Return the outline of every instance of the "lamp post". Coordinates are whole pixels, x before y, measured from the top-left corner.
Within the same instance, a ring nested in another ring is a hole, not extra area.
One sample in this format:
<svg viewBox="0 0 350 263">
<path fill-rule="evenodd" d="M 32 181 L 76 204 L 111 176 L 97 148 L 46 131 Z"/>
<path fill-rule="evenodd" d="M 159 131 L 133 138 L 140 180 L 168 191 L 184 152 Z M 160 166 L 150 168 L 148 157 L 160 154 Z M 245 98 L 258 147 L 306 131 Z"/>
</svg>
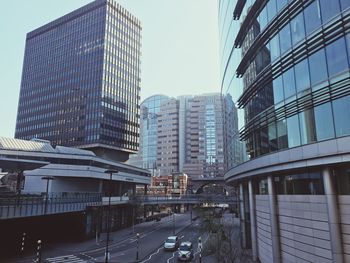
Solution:
<svg viewBox="0 0 350 263">
<path fill-rule="evenodd" d="M 140 261 L 139 260 L 139 234 L 138 232 L 136 236 L 137 238 L 137 245 L 136 258 L 136 262 Z"/>
<path fill-rule="evenodd" d="M 44 214 L 48 213 L 47 212 L 48 198 L 49 180 L 50 182 L 50 180 L 54 180 L 54 177 L 50 176 L 46 176 L 41 178 L 43 180 L 47 180 L 46 189 L 45 203 L 44 210 Z"/>
<path fill-rule="evenodd" d="M 175 236 L 175 212 L 173 212 L 173 233 Z"/>
<path fill-rule="evenodd" d="M 112 190 L 112 186 L 111 181 L 112 183 L 112 177 L 113 173 L 118 173 L 118 171 L 116 170 L 107 170 L 103 173 L 109 174 L 110 175 L 109 182 L 109 192 L 108 197 L 109 195 L 108 203 L 107 220 L 107 238 L 106 242 L 105 259 L 105 263 L 109 263 L 108 262 L 110 256 L 109 247 L 109 243 L 110 225 L 110 218 L 111 200 Z"/>
</svg>

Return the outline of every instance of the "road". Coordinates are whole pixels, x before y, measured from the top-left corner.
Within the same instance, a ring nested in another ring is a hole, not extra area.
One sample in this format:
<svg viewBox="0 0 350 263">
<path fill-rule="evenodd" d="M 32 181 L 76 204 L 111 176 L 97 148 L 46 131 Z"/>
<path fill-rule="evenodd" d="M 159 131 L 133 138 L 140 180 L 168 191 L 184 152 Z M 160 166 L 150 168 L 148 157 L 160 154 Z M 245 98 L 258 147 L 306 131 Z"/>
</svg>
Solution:
<svg viewBox="0 0 350 263">
<path fill-rule="evenodd" d="M 204 244 L 208 238 L 208 234 L 203 232 L 200 228 L 199 225 L 199 220 L 195 221 L 190 227 L 188 227 L 183 231 L 181 231 L 178 235 L 180 238 L 182 243 L 184 241 L 188 241 L 192 242 L 193 248 L 195 255 L 194 260 L 193 258 L 192 262 L 199 262 L 198 260 L 199 256 L 198 249 L 198 238 L 201 236 Z M 162 262 L 166 263 L 177 262 L 177 252 L 171 252 L 165 251 L 163 250 L 163 246 L 162 245 L 158 247 L 158 249 L 147 258 L 140 262 L 145 263 L 158 263 Z"/>
<path fill-rule="evenodd" d="M 201 236 L 204 241 L 207 235 L 200 230 L 199 225 L 199 218 L 191 224 L 190 213 L 186 214 L 176 214 L 172 216 L 164 218 L 159 222 L 147 222 L 135 226 L 135 234 L 131 234 L 132 228 L 123 231 L 128 231 L 128 235 L 120 236 L 123 230 L 116 232 L 111 235 L 110 250 L 110 262 L 121 263 L 136 262 L 137 252 L 137 241 L 139 245 L 138 254 L 139 262 L 150 263 L 177 262 L 176 253 L 163 251 L 162 247 L 165 239 L 170 235 L 173 235 L 174 229 L 176 234 L 181 237 L 181 241 L 191 241 L 195 252 L 197 251 L 198 243 L 198 237 Z M 47 247 L 42 253 L 42 263 L 81 263 L 104 262 L 105 248 L 105 241 L 98 246 L 94 245 L 94 241 L 91 239 L 89 245 L 76 244 L 61 246 L 53 244 Z M 37 255 L 33 255 L 23 258 L 7 262 L 27 263 L 34 261 Z M 136 233 L 140 234 L 139 239 L 136 238 Z M 174 217 L 175 219 L 175 229 L 174 226 Z M 198 259 L 198 254 L 195 255 Z"/>
</svg>

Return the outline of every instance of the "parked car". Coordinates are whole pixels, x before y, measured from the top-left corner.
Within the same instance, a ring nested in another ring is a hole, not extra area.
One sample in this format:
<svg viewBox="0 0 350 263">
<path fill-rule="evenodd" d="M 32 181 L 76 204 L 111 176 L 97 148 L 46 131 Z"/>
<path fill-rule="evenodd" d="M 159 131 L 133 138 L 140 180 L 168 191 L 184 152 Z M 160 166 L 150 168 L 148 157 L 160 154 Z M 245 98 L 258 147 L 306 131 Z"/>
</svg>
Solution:
<svg viewBox="0 0 350 263">
<path fill-rule="evenodd" d="M 189 261 L 193 259 L 194 255 L 193 250 L 192 243 L 188 241 L 184 242 L 182 242 L 179 247 L 178 252 L 178 260 L 181 261 Z"/>
<path fill-rule="evenodd" d="M 164 250 L 172 250 L 172 251 L 176 250 L 179 246 L 179 240 L 178 236 L 170 236 L 165 240 L 164 245 Z"/>
</svg>

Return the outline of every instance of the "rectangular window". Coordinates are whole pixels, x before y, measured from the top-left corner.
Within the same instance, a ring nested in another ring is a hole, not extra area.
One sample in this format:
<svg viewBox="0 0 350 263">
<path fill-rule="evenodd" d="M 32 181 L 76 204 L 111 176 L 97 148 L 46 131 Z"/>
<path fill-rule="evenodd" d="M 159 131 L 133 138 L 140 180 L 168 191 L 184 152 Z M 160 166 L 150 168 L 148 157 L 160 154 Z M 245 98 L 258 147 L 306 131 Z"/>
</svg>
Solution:
<svg viewBox="0 0 350 263">
<path fill-rule="evenodd" d="M 300 136 L 300 132 L 299 121 L 298 115 L 295 115 L 288 118 L 287 119 L 287 124 L 288 142 L 288 146 L 289 148 L 293 147 L 298 146 L 301 144 Z"/>
<path fill-rule="evenodd" d="M 291 36 L 290 25 L 289 23 L 283 27 L 279 33 L 280 49 L 280 53 L 282 54 L 284 53 L 291 48 Z"/>
<path fill-rule="evenodd" d="M 325 52 L 324 49 L 320 50 L 309 57 L 310 77 L 311 81 L 311 85 L 313 86 L 318 83 L 327 79 L 328 77 L 326 62 Z"/>
<path fill-rule="evenodd" d="M 330 76 L 331 76 L 340 72 L 348 68 L 348 64 L 347 59 L 345 55 L 346 53 L 345 40 L 343 37 L 326 46 L 326 51 L 328 70 Z"/>
<path fill-rule="evenodd" d="M 301 136 L 301 140 L 302 144 L 307 144 L 316 141 L 316 133 L 315 126 L 314 113 L 313 109 L 309 109 L 299 113 L 300 128 Z"/>
<path fill-rule="evenodd" d="M 296 88 L 298 92 L 303 90 L 309 87 L 310 85 L 309 70 L 308 61 L 309 60 L 305 59 L 296 65 L 295 64 Z"/>
<path fill-rule="evenodd" d="M 340 13 L 340 8 L 338 0 L 331 0 L 333 1 L 327 0 L 318 0 L 320 1 L 321 11 L 323 23 L 325 23 L 329 20 L 335 16 Z"/>
<path fill-rule="evenodd" d="M 333 112 L 335 127 L 336 135 L 337 137 L 341 136 L 348 135 L 350 134 L 350 96 L 347 96 L 333 101 Z"/>
<path fill-rule="evenodd" d="M 284 120 L 279 121 L 277 122 L 277 126 L 278 144 L 278 149 L 284 149 L 288 147 L 287 127 L 287 126 L 285 118 Z"/>
<path fill-rule="evenodd" d="M 304 9 L 305 27 L 306 31 L 306 35 L 308 35 L 313 31 L 320 27 L 321 25 L 320 7 L 319 6 L 318 0 L 316 0 L 309 5 L 309 6 Z"/>
<path fill-rule="evenodd" d="M 316 129 L 317 139 L 318 141 L 327 139 L 334 138 L 335 134 L 334 131 L 333 118 L 331 105 L 330 103 L 326 103 L 319 106 L 315 107 L 314 112 L 315 110 L 315 117 Z"/>
<path fill-rule="evenodd" d="M 291 24 L 292 40 L 293 46 L 297 43 L 303 39 L 304 39 L 305 35 L 304 20 L 303 13 L 301 12 L 295 17 L 291 20 Z"/>
<path fill-rule="evenodd" d="M 290 97 L 296 93 L 295 88 L 295 83 L 294 68 L 291 68 L 283 74 L 283 83 L 285 99 L 289 98 Z"/>
</svg>

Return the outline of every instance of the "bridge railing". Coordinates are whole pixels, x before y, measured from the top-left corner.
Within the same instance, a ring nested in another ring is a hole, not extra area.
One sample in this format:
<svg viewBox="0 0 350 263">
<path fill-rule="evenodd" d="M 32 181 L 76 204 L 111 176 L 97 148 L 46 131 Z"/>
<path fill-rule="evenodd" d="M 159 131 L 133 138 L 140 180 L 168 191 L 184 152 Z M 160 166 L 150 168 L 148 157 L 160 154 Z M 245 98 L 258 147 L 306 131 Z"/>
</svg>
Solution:
<svg viewBox="0 0 350 263">
<path fill-rule="evenodd" d="M 0 219 L 20 217 L 35 216 L 50 214 L 69 212 L 80 211 L 85 210 L 87 205 L 100 205 L 102 201 L 102 194 L 98 193 L 50 193 L 47 197 L 45 193 L 34 193 L 10 196 L 0 196 Z"/>
<path fill-rule="evenodd" d="M 185 195 L 177 195 L 179 196 L 173 195 L 174 196 L 168 195 L 141 195 L 133 196 L 130 200 L 137 203 L 234 203 L 236 199 L 232 196 L 221 195 L 195 194 L 187 194 Z"/>
</svg>

